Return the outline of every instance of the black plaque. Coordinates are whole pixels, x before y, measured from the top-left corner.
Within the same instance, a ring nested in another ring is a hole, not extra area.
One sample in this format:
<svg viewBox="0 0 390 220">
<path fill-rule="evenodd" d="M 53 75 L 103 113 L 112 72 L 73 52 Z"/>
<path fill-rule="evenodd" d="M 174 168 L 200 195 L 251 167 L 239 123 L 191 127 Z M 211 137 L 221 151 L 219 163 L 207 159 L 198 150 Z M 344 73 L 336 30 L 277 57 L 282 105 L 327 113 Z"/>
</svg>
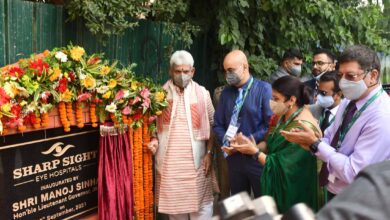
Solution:
<svg viewBox="0 0 390 220">
<path fill-rule="evenodd" d="M 42 220 L 59 219 L 76 219 L 97 209 L 97 189 L 98 153 L 99 135 L 98 130 L 78 130 L 72 133 L 64 133 L 54 129 L 45 132 L 46 137 L 42 137 L 42 131 L 38 134 L 15 135 L 11 137 L 4 137 L 0 146 L 0 219 L 13 220 L 36 219 Z"/>
</svg>

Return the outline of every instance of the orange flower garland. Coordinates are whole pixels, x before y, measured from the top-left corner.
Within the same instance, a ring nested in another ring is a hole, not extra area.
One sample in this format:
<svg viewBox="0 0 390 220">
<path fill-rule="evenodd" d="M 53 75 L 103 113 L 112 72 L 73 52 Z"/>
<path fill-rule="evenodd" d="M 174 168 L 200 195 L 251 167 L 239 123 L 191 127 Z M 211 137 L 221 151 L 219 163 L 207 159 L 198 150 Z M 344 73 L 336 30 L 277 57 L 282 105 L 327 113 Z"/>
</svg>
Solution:
<svg viewBox="0 0 390 220">
<path fill-rule="evenodd" d="M 115 116 L 115 114 L 111 113 L 109 114 L 111 119 L 114 124 L 114 125 L 117 129 L 119 127 L 119 123 Z"/>
<path fill-rule="evenodd" d="M 49 124 L 49 115 L 46 111 L 45 113 L 41 113 L 41 126 L 43 127 L 47 127 Z"/>
<path fill-rule="evenodd" d="M 41 126 L 41 120 L 38 114 L 38 116 L 35 115 L 35 117 L 33 121 L 33 128 L 35 129 L 39 129 Z"/>
<path fill-rule="evenodd" d="M 144 219 L 144 202 L 143 179 L 143 163 L 142 132 L 142 128 L 136 128 L 133 133 L 133 144 L 132 148 L 133 154 L 133 183 L 134 183 L 133 187 L 134 201 L 134 207 L 136 219 L 139 220 Z"/>
<path fill-rule="evenodd" d="M 148 148 L 147 145 L 150 141 L 149 129 L 148 118 L 149 118 L 146 114 L 143 119 L 143 141 L 144 145 L 143 150 L 143 186 L 145 202 L 144 203 L 144 216 L 146 220 L 152 220 L 153 218 L 153 205 L 154 201 L 153 194 L 153 185 L 152 158 L 152 154 Z"/>
<path fill-rule="evenodd" d="M 64 130 L 65 132 L 69 132 L 70 130 L 70 122 L 68 121 L 67 114 L 66 106 L 65 102 L 61 101 L 62 102 L 59 102 L 58 108 L 60 116 L 60 120 L 63 126 L 64 126 Z"/>
<path fill-rule="evenodd" d="M 76 119 L 77 127 L 79 128 L 83 128 L 84 126 L 83 110 L 82 106 L 82 102 L 78 101 L 76 103 Z"/>
<path fill-rule="evenodd" d="M 26 127 L 23 123 L 23 119 L 22 119 L 19 124 L 18 127 L 18 131 L 22 132 L 23 133 L 26 129 Z"/>
<path fill-rule="evenodd" d="M 92 128 L 93 126 L 94 128 L 98 126 L 97 122 L 98 120 L 97 121 L 96 108 L 96 103 L 90 103 L 90 120 L 92 124 Z"/>
<path fill-rule="evenodd" d="M 123 114 L 121 115 L 123 116 L 121 116 L 123 124 L 124 124 L 128 125 L 129 121 L 128 116 L 127 116 Z"/>
<path fill-rule="evenodd" d="M 75 120 L 73 112 L 73 103 L 71 102 L 66 102 L 66 111 L 68 120 L 70 124 L 73 124 Z"/>
</svg>

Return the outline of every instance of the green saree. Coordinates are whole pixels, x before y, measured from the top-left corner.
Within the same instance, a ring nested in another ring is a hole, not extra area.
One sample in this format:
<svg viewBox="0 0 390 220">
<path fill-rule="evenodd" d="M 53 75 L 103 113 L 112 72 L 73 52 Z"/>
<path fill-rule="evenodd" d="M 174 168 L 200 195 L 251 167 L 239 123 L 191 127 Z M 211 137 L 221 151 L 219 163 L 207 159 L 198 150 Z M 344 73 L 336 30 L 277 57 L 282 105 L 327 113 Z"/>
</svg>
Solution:
<svg viewBox="0 0 390 220">
<path fill-rule="evenodd" d="M 317 185 L 316 158 L 309 152 L 302 149 L 299 145 L 289 142 L 279 133 L 280 128 L 271 132 L 266 142 L 268 150 L 265 166 L 264 165 L 261 181 L 261 186 L 263 195 L 270 195 L 275 199 L 279 212 L 283 213 L 296 203 L 305 203 L 315 211 L 317 210 Z M 281 129 L 289 131 L 293 128 L 301 128 L 297 121 L 293 121 Z M 309 121 L 302 121 L 315 131 L 318 131 Z"/>
</svg>

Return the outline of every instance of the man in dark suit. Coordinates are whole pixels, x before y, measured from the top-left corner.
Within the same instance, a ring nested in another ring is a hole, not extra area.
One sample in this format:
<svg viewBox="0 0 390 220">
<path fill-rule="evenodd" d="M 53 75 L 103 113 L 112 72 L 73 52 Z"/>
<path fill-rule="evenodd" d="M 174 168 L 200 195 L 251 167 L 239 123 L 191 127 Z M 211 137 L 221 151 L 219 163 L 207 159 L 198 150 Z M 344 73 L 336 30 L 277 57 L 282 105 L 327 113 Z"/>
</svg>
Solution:
<svg viewBox="0 0 390 220">
<path fill-rule="evenodd" d="M 339 86 L 339 78 L 336 70 L 324 73 L 319 80 L 319 84 L 317 92 L 316 100 L 315 104 L 309 106 L 309 108 L 314 117 L 319 120 L 319 124 L 323 133 L 327 127 L 331 125 L 338 110 L 339 105 L 342 98 L 342 92 Z"/>
<path fill-rule="evenodd" d="M 336 60 L 335 55 L 329 50 L 321 48 L 318 48 L 314 53 L 313 57 L 312 68 L 312 79 L 310 79 L 304 82 L 305 85 L 309 86 L 312 90 L 313 97 L 314 97 L 318 88 L 318 82 L 321 76 L 326 72 L 335 70 Z"/>
</svg>

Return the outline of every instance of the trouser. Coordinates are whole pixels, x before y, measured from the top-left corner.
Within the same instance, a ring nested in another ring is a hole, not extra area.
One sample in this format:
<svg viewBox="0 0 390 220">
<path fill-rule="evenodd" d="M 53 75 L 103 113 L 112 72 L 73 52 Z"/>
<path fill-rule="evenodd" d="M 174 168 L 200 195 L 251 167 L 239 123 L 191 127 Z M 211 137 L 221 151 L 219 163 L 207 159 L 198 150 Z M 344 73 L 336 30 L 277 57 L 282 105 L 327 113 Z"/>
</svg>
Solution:
<svg viewBox="0 0 390 220">
<path fill-rule="evenodd" d="M 226 158 L 228 163 L 229 175 L 231 194 L 233 195 L 239 193 L 243 191 L 247 191 L 250 196 L 252 190 L 255 198 L 262 196 L 261 195 L 261 183 L 262 167 L 258 161 L 253 159 L 251 156 L 240 154 L 242 153 L 236 153 Z"/>
<path fill-rule="evenodd" d="M 212 219 L 213 209 L 213 204 L 211 201 L 210 203 L 203 206 L 202 206 L 198 212 L 189 213 L 183 214 L 179 214 L 169 215 L 169 220 L 208 220 Z"/>
<path fill-rule="evenodd" d="M 222 200 L 229 197 L 230 195 L 230 188 L 228 171 L 228 167 L 227 162 L 223 155 L 223 151 L 219 150 L 218 149 L 216 154 L 217 168 L 217 174 L 219 187 L 220 191 L 220 195 L 219 200 Z"/>
</svg>

